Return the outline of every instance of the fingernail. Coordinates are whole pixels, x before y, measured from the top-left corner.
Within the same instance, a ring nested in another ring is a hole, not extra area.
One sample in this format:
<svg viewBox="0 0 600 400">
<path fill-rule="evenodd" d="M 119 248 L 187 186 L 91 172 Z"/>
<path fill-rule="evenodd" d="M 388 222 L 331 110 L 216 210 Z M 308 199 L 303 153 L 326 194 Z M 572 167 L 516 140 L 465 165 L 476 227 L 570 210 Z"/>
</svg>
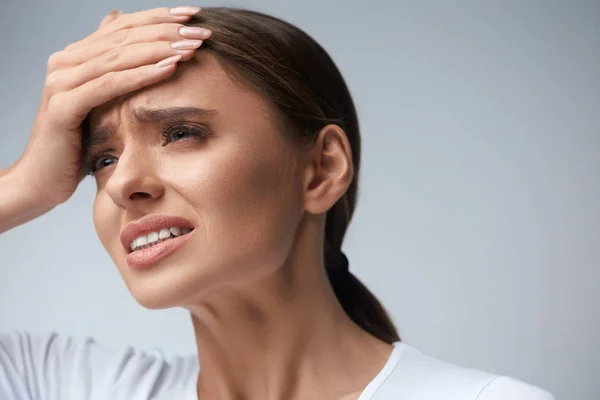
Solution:
<svg viewBox="0 0 600 400">
<path fill-rule="evenodd" d="M 118 9 L 114 9 L 108 14 L 111 16 L 119 16 L 123 14 L 124 13 L 120 10 Z"/>
<path fill-rule="evenodd" d="M 177 16 L 192 16 L 200 12 L 201 8 L 200 7 L 190 6 L 178 6 L 180 7 L 171 8 L 170 11 L 171 14 Z"/>
<path fill-rule="evenodd" d="M 163 68 L 174 64 L 179 61 L 182 57 L 182 56 L 180 53 L 179 55 L 175 55 L 167 58 L 157 63 L 156 66 L 159 68 Z"/>
<path fill-rule="evenodd" d="M 183 36 L 188 38 L 192 38 L 205 39 L 209 37 L 212 33 L 213 32 L 207 29 L 196 27 L 189 27 L 185 26 L 181 28 L 180 27 L 179 33 Z"/>
<path fill-rule="evenodd" d="M 202 40 L 180 40 L 182 41 L 178 41 L 171 43 L 171 47 L 178 50 L 188 50 L 195 49 L 199 48 L 202 43 Z"/>
</svg>

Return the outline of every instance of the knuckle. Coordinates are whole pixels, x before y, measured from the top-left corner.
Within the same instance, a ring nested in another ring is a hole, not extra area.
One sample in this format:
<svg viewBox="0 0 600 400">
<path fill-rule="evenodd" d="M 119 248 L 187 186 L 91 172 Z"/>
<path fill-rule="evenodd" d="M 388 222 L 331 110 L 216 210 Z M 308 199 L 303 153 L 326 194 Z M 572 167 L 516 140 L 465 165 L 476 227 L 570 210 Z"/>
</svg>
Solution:
<svg viewBox="0 0 600 400">
<path fill-rule="evenodd" d="M 50 98 L 47 107 L 47 111 L 48 123 L 62 125 L 68 124 L 66 125 L 72 124 L 74 118 L 76 118 L 76 113 L 74 99 L 70 94 L 63 92 Z"/>
<path fill-rule="evenodd" d="M 98 81 L 98 89 L 101 90 L 110 90 L 114 88 L 117 82 L 117 76 L 116 72 L 112 71 L 103 75 Z"/>
<path fill-rule="evenodd" d="M 59 90 L 60 86 L 61 77 L 60 73 L 55 71 L 56 72 L 49 73 L 46 78 L 45 86 L 48 88 L 50 94 L 56 93 Z"/>
<path fill-rule="evenodd" d="M 63 55 L 63 51 L 58 51 L 51 54 L 48 59 L 47 64 L 48 71 L 53 71 L 59 68 L 60 66 Z"/>
<path fill-rule="evenodd" d="M 109 65 L 115 63 L 120 57 L 120 50 L 114 48 L 109 50 L 103 55 L 103 62 L 109 64 Z"/>
<path fill-rule="evenodd" d="M 160 28 L 156 30 L 156 40 L 166 40 L 179 39 L 179 29 L 184 25 L 178 24 L 160 24 L 159 26 Z"/>
<path fill-rule="evenodd" d="M 112 21 L 117 25 L 118 25 L 117 29 L 120 30 L 127 30 L 135 27 L 135 26 L 134 22 L 129 19 L 125 18 L 122 18 L 119 22 L 119 20 Z"/>
<path fill-rule="evenodd" d="M 144 73 L 143 68 L 136 68 L 133 72 L 133 76 L 131 81 L 132 89 L 133 90 L 137 90 L 142 88 L 147 78 L 145 74 Z"/>
<path fill-rule="evenodd" d="M 61 110 L 66 109 L 66 95 L 63 93 L 60 93 L 53 95 L 49 98 L 47 106 L 48 113 L 55 118 L 57 118 L 57 113 Z"/>
<path fill-rule="evenodd" d="M 149 17 L 149 23 L 152 25 L 159 24 L 162 22 L 164 22 L 164 17 L 154 14 Z"/>
<path fill-rule="evenodd" d="M 135 91 L 143 88 L 149 84 L 151 78 L 148 75 L 148 68 L 138 68 L 133 71 L 133 76 L 131 82 L 131 91 Z"/>
<path fill-rule="evenodd" d="M 170 7 L 164 6 L 162 7 L 157 7 L 148 11 L 150 11 L 150 18 L 154 18 L 165 19 L 163 18 L 168 17 L 172 16 L 172 15 L 170 11 Z"/>
<path fill-rule="evenodd" d="M 130 33 L 130 29 L 122 29 L 122 30 L 115 32 L 114 35 L 113 44 L 116 46 L 121 46 L 127 44 L 129 40 Z"/>
</svg>

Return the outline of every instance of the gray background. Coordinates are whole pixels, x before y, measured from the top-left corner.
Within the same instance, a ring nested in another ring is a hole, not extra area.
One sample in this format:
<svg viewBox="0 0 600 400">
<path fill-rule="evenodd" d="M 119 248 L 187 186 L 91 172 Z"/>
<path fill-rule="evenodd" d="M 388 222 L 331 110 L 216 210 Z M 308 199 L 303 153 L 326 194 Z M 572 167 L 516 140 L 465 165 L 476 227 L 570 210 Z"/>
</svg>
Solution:
<svg viewBox="0 0 600 400">
<path fill-rule="evenodd" d="M 353 270 L 388 307 L 404 339 L 431 354 L 462 365 L 514 376 L 552 391 L 560 399 L 599 399 L 600 338 L 600 179 L 600 2 L 587 1 L 297 1 L 242 0 L 225 2 L 211 1 L 199 5 L 238 5 L 270 13 L 298 25 L 322 43 L 339 65 L 356 100 L 363 131 L 364 148 L 359 205 L 344 246 Z M 0 236 L 0 330 L 21 329 L 88 336 L 114 346 L 162 347 L 168 354 L 195 352 L 191 323 L 185 310 L 145 310 L 134 301 L 97 238 L 92 223 L 93 181 L 87 177 L 72 199 L 50 213 Z M 44 2 L 2 0 L 0 61 L 0 168 L 7 166 L 21 156 L 38 106 L 48 55 L 91 33 L 103 15 L 115 7 L 131 12 L 166 4 L 158 1 L 96 1 L 67 0 Z"/>
</svg>

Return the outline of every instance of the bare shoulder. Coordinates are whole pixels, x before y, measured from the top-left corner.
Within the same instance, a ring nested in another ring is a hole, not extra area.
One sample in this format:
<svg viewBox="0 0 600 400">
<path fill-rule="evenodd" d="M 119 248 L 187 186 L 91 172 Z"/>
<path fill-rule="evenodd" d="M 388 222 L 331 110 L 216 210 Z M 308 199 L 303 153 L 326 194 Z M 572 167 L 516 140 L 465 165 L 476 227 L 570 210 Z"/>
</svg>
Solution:
<svg viewBox="0 0 600 400">
<path fill-rule="evenodd" d="M 520 400 L 554 400 L 554 396 L 548 392 L 538 387 L 507 376 L 498 376 L 487 384 L 482 390 L 476 400 L 501 400 L 505 399 Z"/>
</svg>

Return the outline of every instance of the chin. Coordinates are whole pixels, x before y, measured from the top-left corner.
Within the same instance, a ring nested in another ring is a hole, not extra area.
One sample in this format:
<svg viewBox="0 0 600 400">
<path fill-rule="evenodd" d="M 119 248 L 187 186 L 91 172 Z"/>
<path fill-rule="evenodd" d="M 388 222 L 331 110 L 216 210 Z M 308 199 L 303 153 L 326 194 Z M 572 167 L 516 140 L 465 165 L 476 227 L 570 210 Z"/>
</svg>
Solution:
<svg viewBox="0 0 600 400">
<path fill-rule="evenodd" d="M 199 264 L 198 261 L 191 263 L 179 261 L 174 263 L 166 263 L 158 268 L 135 271 L 128 267 L 124 269 L 119 268 L 126 285 L 131 295 L 142 307 L 155 310 L 173 308 L 186 308 L 205 299 L 218 288 L 222 288 L 224 283 L 229 281 L 228 276 L 239 275 L 232 272 L 238 268 L 228 268 L 222 264 L 214 265 Z"/>
<path fill-rule="evenodd" d="M 147 309 L 157 310 L 175 307 L 181 303 L 183 299 L 178 291 L 171 287 L 164 285 L 157 287 L 149 288 L 151 287 L 139 287 L 139 285 L 135 285 L 129 289 L 132 296 L 138 304 Z"/>
<path fill-rule="evenodd" d="M 172 308 L 176 307 L 176 303 L 173 302 L 170 298 L 166 297 L 162 297 L 159 295 L 148 295 L 144 296 L 133 296 L 139 305 L 147 309 L 152 310 L 160 310 Z"/>
<path fill-rule="evenodd" d="M 122 274 L 129 292 L 139 305 L 148 309 L 165 309 L 179 307 L 187 303 L 187 300 L 202 291 L 203 284 L 189 275 L 181 272 L 190 270 L 187 268 L 174 268 L 151 271 L 145 271 L 141 274 L 132 274 L 130 273 Z"/>
</svg>

